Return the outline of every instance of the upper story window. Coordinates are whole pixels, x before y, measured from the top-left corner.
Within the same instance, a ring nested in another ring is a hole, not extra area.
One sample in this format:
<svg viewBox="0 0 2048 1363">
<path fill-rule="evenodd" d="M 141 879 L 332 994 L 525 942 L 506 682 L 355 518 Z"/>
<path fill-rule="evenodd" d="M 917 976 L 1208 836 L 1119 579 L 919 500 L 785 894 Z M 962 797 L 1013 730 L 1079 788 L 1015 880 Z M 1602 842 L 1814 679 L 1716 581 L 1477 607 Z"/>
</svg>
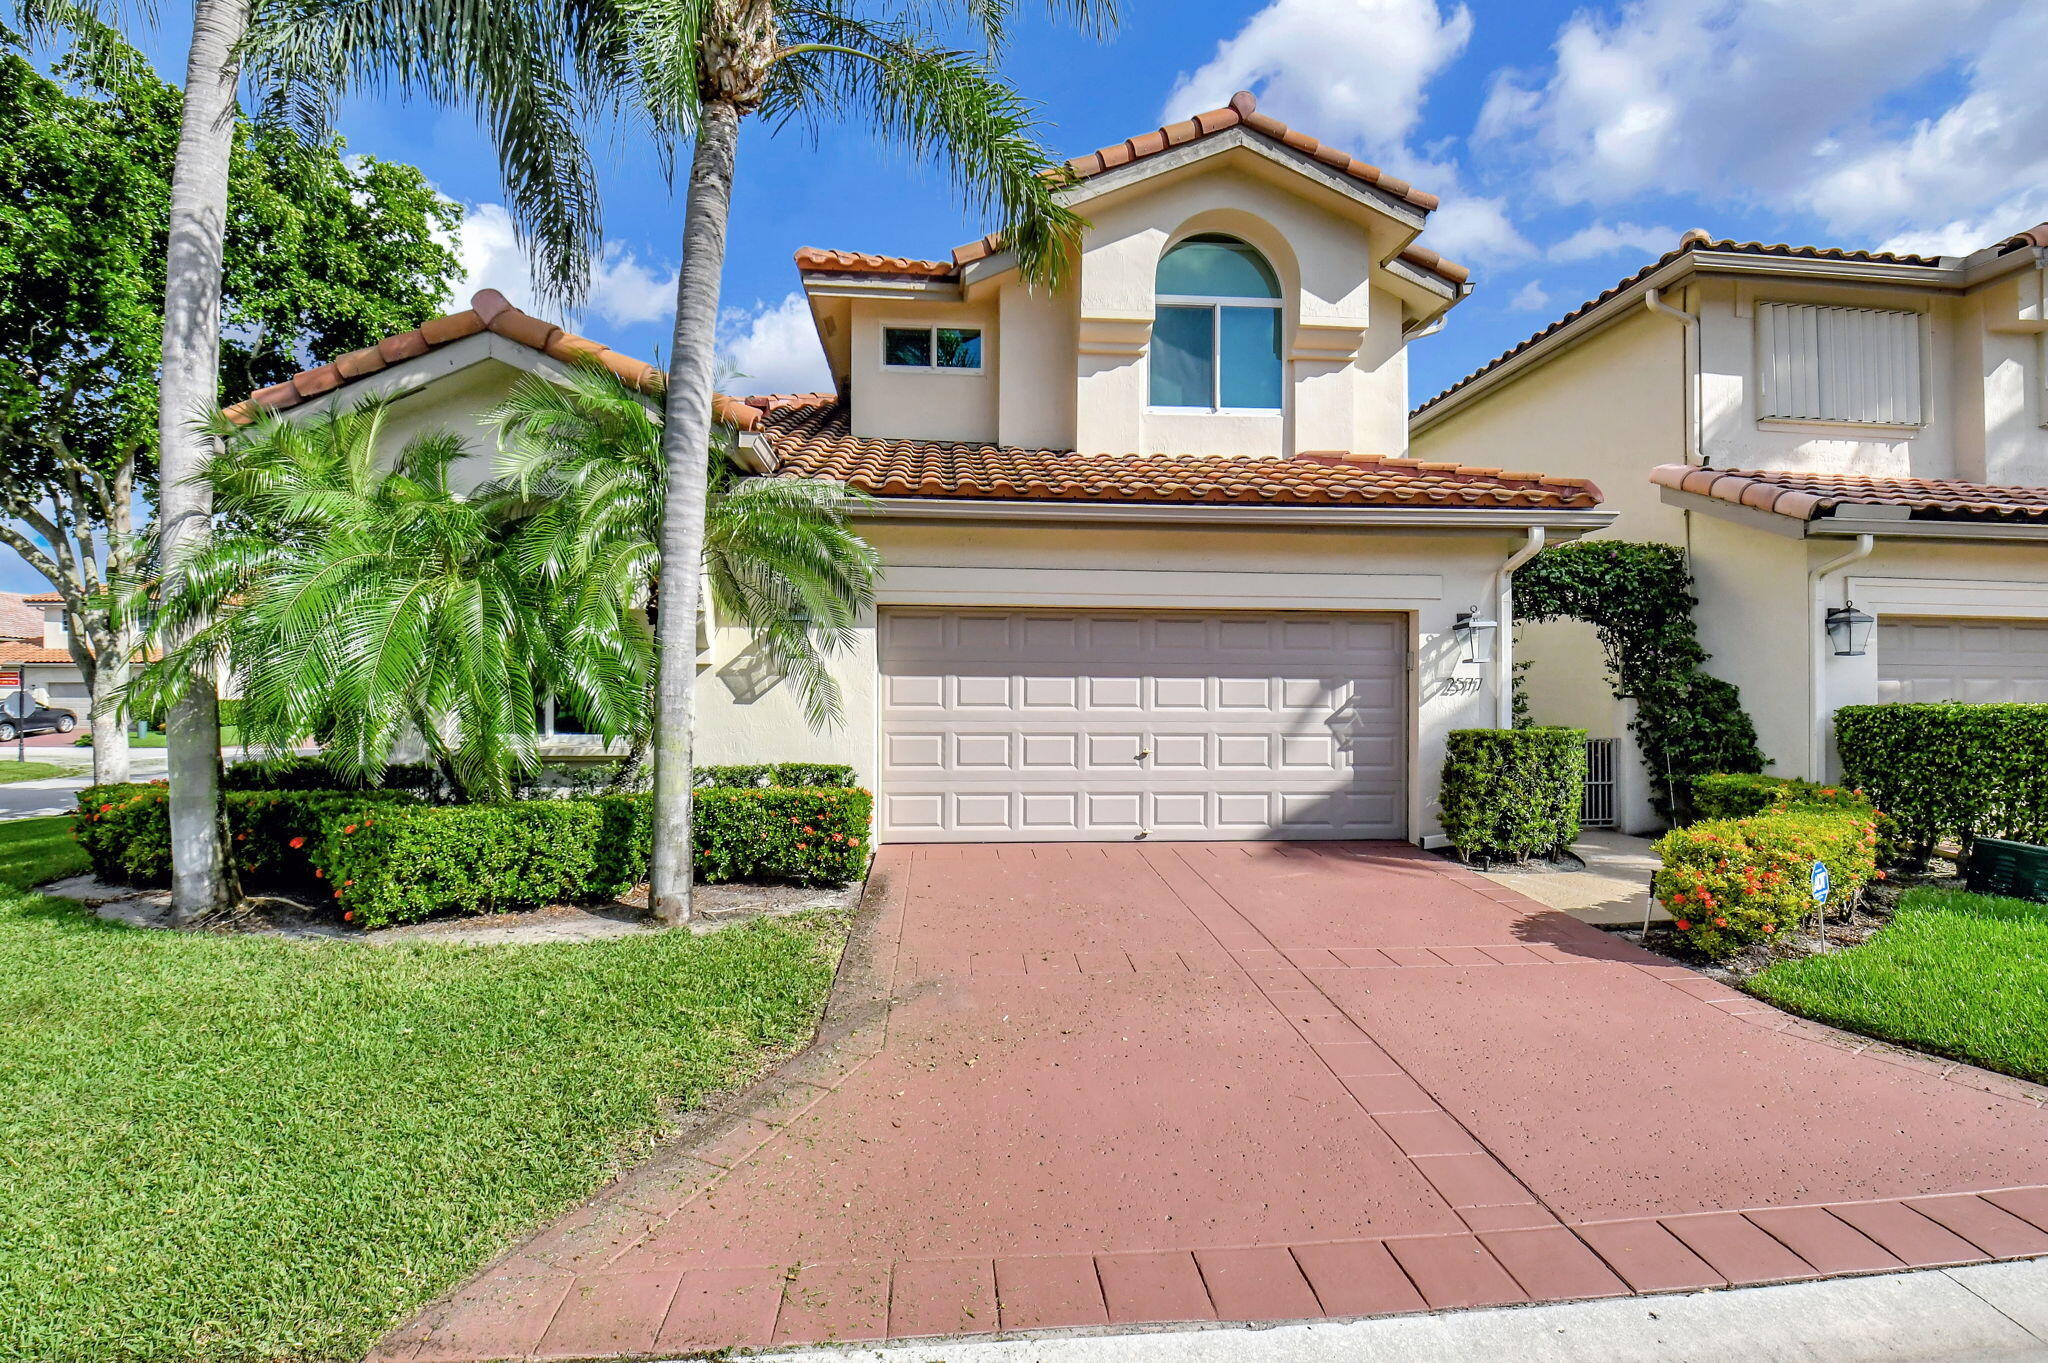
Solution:
<svg viewBox="0 0 2048 1363">
<path fill-rule="evenodd" d="M 884 327 L 883 344 L 883 363 L 886 368 L 974 372 L 982 369 L 982 333 L 980 329 L 934 326 Z"/>
<path fill-rule="evenodd" d="M 1764 419 L 1917 427 L 1922 421 L 1922 315 L 1909 311 L 1762 302 L 1756 309 L 1761 385 L 1758 413 Z"/>
<path fill-rule="evenodd" d="M 1209 411 L 1232 410 L 1276 411 L 1282 407 L 1281 296 L 1277 275 L 1253 247 L 1233 237 L 1206 233 L 1192 237 L 1169 250 L 1160 260 L 1155 278 L 1156 310 L 1150 353 L 1150 402 L 1153 407 Z"/>
</svg>

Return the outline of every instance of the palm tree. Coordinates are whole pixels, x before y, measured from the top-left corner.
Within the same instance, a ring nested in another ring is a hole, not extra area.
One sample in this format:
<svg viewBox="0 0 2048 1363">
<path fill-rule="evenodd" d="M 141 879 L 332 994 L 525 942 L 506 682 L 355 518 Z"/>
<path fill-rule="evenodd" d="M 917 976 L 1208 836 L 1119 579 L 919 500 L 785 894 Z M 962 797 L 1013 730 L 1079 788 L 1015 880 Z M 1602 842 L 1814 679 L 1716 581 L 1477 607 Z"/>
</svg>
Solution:
<svg viewBox="0 0 2048 1363">
<path fill-rule="evenodd" d="M 501 432 L 500 486 L 532 508 L 513 545 L 528 572 L 569 596 L 645 601 L 657 573 L 666 479 L 659 422 L 643 397 L 601 364 L 589 360 L 574 367 L 563 384 L 532 376 L 521 381 L 488 420 Z M 733 455 L 728 432 L 720 430 L 709 446 L 703 570 L 716 614 L 749 630 L 764 661 L 793 682 L 813 726 L 837 722 L 841 698 L 826 657 L 852 642 L 856 620 L 872 602 L 880 555 L 851 529 L 847 519 L 871 501 L 866 495 L 828 481 L 749 477 Z M 581 605 L 559 613 L 564 620 L 583 617 Z"/>
<path fill-rule="evenodd" d="M 1004 224 L 1004 240 L 1027 280 L 1056 286 L 1071 258 L 1081 221 L 1059 198 L 1066 176 L 1034 139 L 1032 111 L 992 65 L 1014 15 L 1008 3 L 968 0 L 864 12 L 849 0 L 505 0 L 487 7 L 454 0 L 296 0 L 256 35 L 255 44 L 279 70 L 330 82 L 391 76 L 406 90 L 475 97 L 479 90 L 531 83 L 543 95 L 493 121 L 503 161 L 538 205 L 551 196 L 559 208 L 520 219 L 540 240 L 541 281 L 570 302 L 582 288 L 590 252 L 576 231 L 595 224 L 595 203 L 561 132 L 593 112 L 631 113 L 665 152 L 680 138 L 693 137 L 662 448 L 665 473 L 660 550 L 655 800 L 651 899 L 660 916 L 675 923 L 690 917 L 692 733 L 700 565 L 704 558 L 715 331 L 740 120 L 758 114 L 774 125 L 851 117 L 945 167 L 970 203 Z M 1113 23 L 1113 0 L 1047 0 L 1053 15 L 1099 29 Z M 953 18 L 977 29 L 985 56 L 947 49 L 935 25 Z"/>
<path fill-rule="evenodd" d="M 608 739 L 639 739 L 647 730 L 652 641 L 626 590 L 591 580 L 559 593 L 511 551 L 523 508 L 505 495 L 460 496 L 450 484 L 450 467 L 469 451 L 453 433 L 423 433 L 393 452 L 384 436 L 387 402 L 374 399 L 305 420 L 261 419 L 206 465 L 201 476 L 222 518 L 223 530 L 188 557 L 185 574 L 160 604 L 156 631 L 170 647 L 139 683 L 145 699 L 183 700 L 194 677 L 228 667 L 243 681 L 242 727 L 250 740 L 285 749 L 318 733 L 331 764 L 373 783 L 402 744 L 418 741 L 460 799 L 502 799 L 537 768 L 538 706 L 549 694 L 567 700 Z"/>
</svg>

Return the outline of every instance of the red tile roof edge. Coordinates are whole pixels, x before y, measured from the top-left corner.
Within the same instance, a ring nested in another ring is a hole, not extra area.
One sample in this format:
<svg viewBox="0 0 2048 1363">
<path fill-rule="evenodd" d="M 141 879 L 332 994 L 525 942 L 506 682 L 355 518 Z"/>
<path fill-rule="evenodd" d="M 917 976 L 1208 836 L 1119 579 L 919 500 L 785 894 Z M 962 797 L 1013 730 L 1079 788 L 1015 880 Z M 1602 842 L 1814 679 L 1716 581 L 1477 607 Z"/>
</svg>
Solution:
<svg viewBox="0 0 2048 1363">
<path fill-rule="evenodd" d="M 1929 519 L 2048 519 L 2048 487 L 1980 484 L 1956 480 L 1880 477 L 1781 470 L 1750 471 L 1667 464 L 1649 471 L 1652 484 L 1809 522 L 1842 506 L 1896 506 L 1930 514 Z"/>
<path fill-rule="evenodd" d="M 475 293 L 470 309 L 430 319 L 421 326 L 297 374 L 282 382 L 256 391 L 250 397 L 223 410 L 238 425 L 254 420 L 258 408 L 283 411 L 441 346 L 488 331 L 565 363 L 591 356 L 639 391 L 650 394 L 660 391 L 666 376 L 652 366 L 532 316 L 513 306 L 498 290 L 486 288 Z"/>
<path fill-rule="evenodd" d="M 1411 418 L 1423 414 L 1432 406 L 1464 388 L 1525 351 L 1561 331 L 1679 257 L 1702 251 L 1793 259 L 1817 259 L 1870 264 L 1894 264 L 1939 269 L 1941 262 L 1937 257 L 1755 242 L 1737 242 L 1731 239 L 1710 239 L 1705 232 L 1695 229 L 1684 234 L 1679 246 L 1644 265 L 1637 271 L 1568 312 L 1432 396 L 1411 411 Z"/>
<path fill-rule="evenodd" d="M 61 665 L 66 665 L 75 663 L 68 650 L 43 648 L 39 643 L 17 643 L 0 641 L 0 664 Z"/>
<path fill-rule="evenodd" d="M 783 476 L 833 478 L 878 496 L 1134 504 L 1176 503 L 1578 510 L 1597 508 L 1601 492 L 1588 480 L 1377 455 L 1319 451 L 1281 459 L 1245 459 L 1191 455 L 1079 454 L 1071 450 L 1027 449 L 974 442 L 856 437 L 849 430 L 844 406 L 833 394 L 721 397 L 715 409 L 719 419 L 758 433 L 775 452 Z M 1330 472 L 1308 472 L 1303 466 L 1343 468 L 1374 477 L 1346 480 Z"/>
<path fill-rule="evenodd" d="M 53 592 L 46 592 L 21 597 L 23 604 L 29 605 L 40 605 L 63 604 L 64 599 L 60 594 Z"/>
<path fill-rule="evenodd" d="M 2029 247 L 2048 249 L 2048 222 L 2044 222 L 2007 238 L 1998 244 L 1997 250 L 2002 254 Z"/>
</svg>

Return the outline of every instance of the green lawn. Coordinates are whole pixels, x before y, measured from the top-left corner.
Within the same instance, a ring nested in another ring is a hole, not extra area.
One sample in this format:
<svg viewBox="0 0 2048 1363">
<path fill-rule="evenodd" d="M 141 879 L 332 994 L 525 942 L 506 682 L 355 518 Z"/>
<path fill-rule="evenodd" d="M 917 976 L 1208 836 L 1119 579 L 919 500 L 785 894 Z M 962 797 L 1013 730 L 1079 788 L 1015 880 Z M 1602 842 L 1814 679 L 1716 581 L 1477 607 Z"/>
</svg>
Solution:
<svg viewBox="0 0 2048 1363">
<path fill-rule="evenodd" d="M 0 900 L 9 892 L 86 870 L 88 862 L 71 837 L 71 818 L 66 816 L 0 821 Z"/>
<path fill-rule="evenodd" d="M 8 754 L 0 757 L 0 784 L 65 776 L 77 774 L 81 769 L 75 765 L 62 765 L 34 760 L 18 761 Z"/>
<path fill-rule="evenodd" d="M 2048 1082 L 2048 904 L 1922 887 L 1904 894 L 1894 919 L 1869 942 L 1847 950 L 1773 964 L 1750 981 L 1749 989 L 1770 1001 L 1808 1017 L 2031 1080 Z"/>
<path fill-rule="evenodd" d="M 827 915 L 761 921 L 701 937 L 675 932 L 580 945 L 382 947 L 128 929 L 0 884 L 0 1358 L 44 1362 L 353 1360 L 386 1328 L 478 1267 L 528 1228 L 578 1201 L 661 1132 L 663 1109 L 752 1076 L 770 1056 L 805 1041 L 828 986 L 845 923 Z M 0 877 L 38 878 L 67 854 L 62 819 L 0 824 Z"/>
</svg>

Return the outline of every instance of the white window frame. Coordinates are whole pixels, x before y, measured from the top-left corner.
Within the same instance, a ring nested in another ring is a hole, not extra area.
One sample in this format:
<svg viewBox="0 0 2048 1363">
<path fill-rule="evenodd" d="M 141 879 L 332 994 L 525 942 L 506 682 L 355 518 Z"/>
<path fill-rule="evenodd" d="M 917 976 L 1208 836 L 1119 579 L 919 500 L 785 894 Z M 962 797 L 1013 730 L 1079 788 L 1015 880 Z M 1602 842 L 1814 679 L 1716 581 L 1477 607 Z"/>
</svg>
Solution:
<svg viewBox="0 0 2048 1363">
<path fill-rule="evenodd" d="M 881 367 L 888 372 L 904 374 L 978 375 L 985 373 L 987 363 L 988 329 L 982 326 L 939 322 L 883 322 L 880 334 Z M 942 366 L 937 363 L 938 348 L 936 334 L 940 329 L 974 333 L 979 340 L 981 363 L 972 367 Z M 888 335 L 889 331 L 925 331 L 928 335 L 930 362 L 923 365 L 893 364 L 888 357 Z"/>
<path fill-rule="evenodd" d="M 1284 315 L 1284 300 L 1274 298 L 1201 295 L 1158 294 L 1155 298 L 1155 319 L 1160 307 L 1205 307 L 1211 312 L 1212 357 L 1211 404 L 1207 406 L 1174 406 L 1151 404 L 1150 397 L 1149 354 L 1147 376 L 1147 411 L 1164 414 L 1235 415 L 1266 416 L 1284 413 L 1287 390 Z M 1280 314 L 1283 345 L 1277 357 L 1280 368 L 1282 404 L 1271 407 L 1227 407 L 1221 404 L 1220 395 L 1223 373 L 1221 330 L 1221 313 L 1225 307 L 1264 308 Z"/>
</svg>

